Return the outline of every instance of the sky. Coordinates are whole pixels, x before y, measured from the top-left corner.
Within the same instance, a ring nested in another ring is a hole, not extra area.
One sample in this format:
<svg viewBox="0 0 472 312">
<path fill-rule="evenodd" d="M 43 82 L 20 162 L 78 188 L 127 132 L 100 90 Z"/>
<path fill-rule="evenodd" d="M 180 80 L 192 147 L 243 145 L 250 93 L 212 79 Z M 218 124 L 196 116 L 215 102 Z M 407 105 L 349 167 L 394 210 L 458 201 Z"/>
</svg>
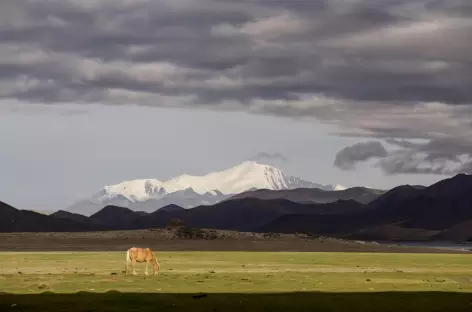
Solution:
<svg viewBox="0 0 472 312">
<path fill-rule="evenodd" d="M 22 209 L 47 210 L 64 208 L 96 192 L 105 185 L 137 178 L 155 178 L 163 180 L 182 174 L 202 174 L 231 167 L 248 158 L 272 164 L 288 173 L 317 183 L 388 188 L 403 184 L 430 184 L 458 173 L 472 173 L 472 44 L 472 2 L 465 0 L 323 0 L 316 1 L 282 0 L 2 0 L 0 7 L 0 200 Z"/>
</svg>

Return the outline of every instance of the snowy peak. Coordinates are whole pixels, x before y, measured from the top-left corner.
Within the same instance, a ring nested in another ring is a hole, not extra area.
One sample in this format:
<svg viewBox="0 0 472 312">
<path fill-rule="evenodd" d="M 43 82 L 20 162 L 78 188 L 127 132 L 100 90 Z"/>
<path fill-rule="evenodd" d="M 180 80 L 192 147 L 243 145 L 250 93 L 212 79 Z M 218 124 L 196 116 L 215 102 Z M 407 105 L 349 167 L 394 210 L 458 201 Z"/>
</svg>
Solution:
<svg viewBox="0 0 472 312">
<path fill-rule="evenodd" d="M 272 166 L 259 163 L 255 161 L 245 161 L 231 168 L 199 176 L 185 174 L 164 182 L 154 179 L 141 179 L 126 181 L 113 185 L 108 185 L 89 199 L 85 199 L 71 206 L 66 210 L 83 214 L 93 213 L 108 205 L 132 208 L 136 210 L 149 212 L 171 204 L 186 208 L 190 208 L 200 205 L 211 205 L 246 191 L 262 189 L 275 190 L 282 190 L 300 188 L 316 188 L 324 190 L 341 190 L 346 189 L 339 185 L 323 185 L 303 180 L 286 174 Z"/>
<path fill-rule="evenodd" d="M 110 202 L 110 200 L 124 202 L 141 202 L 151 200 L 158 200 L 170 195 L 173 197 L 181 196 L 185 197 L 204 196 L 222 196 L 238 194 L 253 189 L 261 189 L 278 190 L 300 188 L 317 188 L 325 190 L 341 190 L 346 189 L 339 185 L 324 185 L 302 180 L 296 177 L 285 174 L 281 170 L 269 165 L 261 164 L 255 161 L 245 161 L 237 165 L 228 169 L 199 176 L 189 175 L 185 174 L 164 182 L 154 179 L 140 179 L 122 182 L 118 184 L 105 186 L 104 189 L 94 196 L 94 202 Z"/>
<path fill-rule="evenodd" d="M 296 177 L 287 175 L 277 168 L 267 165 L 258 163 L 254 161 L 245 161 L 235 166 L 222 171 L 210 173 L 202 176 L 194 176 L 185 174 L 164 182 L 154 179 L 150 179 L 126 181 L 115 185 L 106 186 L 99 194 L 99 197 L 109 199 L 122 196 L 134 202 L 160 198 L 168 194 L 185 191 L 183 194 L 187 193 L 224 195 L 236 194 L 253 189 L 264 189 L 277 190 L 297 188 L 303 187 L 327 189 L 342 188 L 341 186 L 326 186 L 302 180 Z"/>
<path fill-rule="evenodd" d="M 202 176 L 183 175 L 170 180 L 164 183 L 164 188 L 170 193 L 183 189 L 191 187 L 198 193 L 201 194 L 214 191 L 218 191 L 224 194 L 235 194 L 254 188 L 281 189 L 289 187 L 288 182 L 288 177 L 283 174 L 280 170 L 270 166 L 257 163 L 253 161 L 246 161 L 234 167 L 219 172 L 215 172 Z"/>
<path fill-rule="evenodd" d="M 332 190 L 336 191 L 340 191 L 348 189 L 347 188 L 341 185 L 337 184 L 333 184 L 332 186 L 331 184 Z"/>
<path fill-rule="evenodd" d="M 161 181 L 154 179 L 146 179 L 144 180 L 137 180 L 125 181 L 118 184 L 114 185 L 105 186 L 103 190 L 98 194 L 98 197 L 106 198 L 107 199 L 114 198 L 118 196 L 122 196 L 132 201 L 140 201 L 145 200 L 151 197 L 161 197 L 166 194 L 165 190 Z"/>
</svg>

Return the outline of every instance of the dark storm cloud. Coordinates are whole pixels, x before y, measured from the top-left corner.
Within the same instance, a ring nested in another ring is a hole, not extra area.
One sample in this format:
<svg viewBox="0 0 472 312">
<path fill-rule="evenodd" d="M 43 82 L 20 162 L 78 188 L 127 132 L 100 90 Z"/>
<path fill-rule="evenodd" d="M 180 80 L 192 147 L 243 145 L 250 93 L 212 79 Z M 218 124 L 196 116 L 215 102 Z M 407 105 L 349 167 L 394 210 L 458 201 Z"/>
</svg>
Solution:
<svg viewBox="0 0 472 312">
<path fill-rule="evenodd" d="M 387 152 L 381 142 L 375 141 L 371 141 L 369 142 L 362 142 L 343 148 L 336 156 L 334 163 L 335 166 L 344 170 L 354 169 L 356 164 L 357 163 L 366 161 L 373 158 L 382 158 L 387 156 Z"/>
<path fill-rule="evenodd" d="M 446 140 L 434 140 L 424 143 L 416 143 L 403 140 L 402 141 L 390 139 L 385 142 L 400 148 L 388 152 L 381 142 L 375 141 L 364 143 L 359 143 L 345 148 L 338 153 L 336 157 L 335 165 L 344 170 L 353 169 L 357 163 L 361 163 L 373 158 L 379 159 L 376 165 L 386 173 L 391 175 L 396 174 L 443 174 L 448 175 L 460 173 L 472 173 L 472 164 L 470 152 L 470 146 L 464 145 L 460 142 L 454 142 Z"/>
<path fill-rule="evenodd" d="M 216 104 L 224 100 L 249 102 L 253 99 L 292 99 L 294 94 L 324 94 L 334 98 L 362 101 L 413 103 L 420 101 L 435 101 L 459 104 L 469 103 L 472 98 L 470 83 L 472 79 L 472 48 L 467 39 L 472 27 L 467 10 L 471 6 L 458 1 L 448 1 L 449 5 L 436 1 L 358 1 L 351 3 L 343 1 L 230 1 L 204 0 L 116 1 L 106 0 L 89 2 L 48 0 L 41 1 L 7 0 L 2 2 L 0 35 L 2 56 L 1 61 L 3 82 L 17 85 L 8 92 L 1 92 L 4 97 L 17 97 L 48 102 L 62 97 L 46 95 L 67 88 L 74 94 L 93 93 L 93 101 L 100 93 L 102 102 L 114 102 L 106 88 L 116 88 L 129 91 L 171 95 L 192 95 L 204 102 L 212 101 Z M 183 73 L 178 81 L 173 77 L 140 77 L 141 69 L 127 74 L 126 69 L 138 63 L 148 64 L 157 62 L 172 64 Z M 34 81 L 53 80 L 47 87 L 20 87 L 20 78 Z M 95 60 L 97 64 L 92 78 L 83 65 L 83 60 Z M 108 66 L 122 69 L 124 77 L 111 79 L 116 73 L 107 71 Z M 44 56 L 24 63 L 24 53 L 34 58 L 36 53 Z M 224 76 L 226 83 L 214 81 Z"/>
<path fill-rule="evenodd" d="M 354 1 L 332 0 L 313 1 L 297 0 L 284 1 L 274 0 L 237 1 L 231 0 L 102 0 L 92 1 L 70 0 L 5 0 L 0 2 L 0 98 L 33 102 L 56 103 L 70 102 L 85 103 L 160 105 L 203 105 L 213 108 L 248 109 L 252 112 L 292 117 L 310 117 L 340 126 L 346 130 L 339 135 L 382 138 L 419 138 L 436 142 L 450 142 L 454 148 L 441 144 L 426 149 L 427 160 L 456 159 L 455 150 L 472 147 L 469 141 L 471 112 L 468 106 L 472 101 L 472 46 L 469 39 L 472 32 L 472 5 L 466 0 L 400 0 L 384 1 L 372 0 Z M 409 171 L 397 165 L 392 165 L 390 171 Z M 396 158 L 409 162 L 405 155 Z"/>
</svg>

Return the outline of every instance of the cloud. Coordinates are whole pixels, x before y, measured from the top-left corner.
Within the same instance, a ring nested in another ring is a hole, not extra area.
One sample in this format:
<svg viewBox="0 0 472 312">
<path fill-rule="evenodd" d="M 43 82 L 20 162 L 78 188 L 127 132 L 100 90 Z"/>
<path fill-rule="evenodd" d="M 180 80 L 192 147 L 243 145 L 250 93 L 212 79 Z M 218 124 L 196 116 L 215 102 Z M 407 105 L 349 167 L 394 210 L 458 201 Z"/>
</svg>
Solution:
<svg viewBox="0 0 472 312">
<path fill-rule="evenodd" d="M 375 141 L 371 141 L 367 142 L 361 142 L 344 148 L 337 153 L 334 163 L 335 166 L 344 170 L 350 170 L 355 168 L 356 163 L 365 161 L 369 160 L 373 158 L 382 158 L 388 155 L 387 151 L 381 142 Z"/>
<path fill-rule="evenodd" d="M 343 170 L 349 170 L 354 169 L 357 164 L 372 159 L 377 159 L 376 166 L 382 169 L 384 173 L 389 175 L 398 174 L 434 174 L 451 175 L 459 173 L 472 173 L 472 158 L 467 147 L 460 148 L 460 143 L 452 143 L 448 141 L 431 141 L 418 143 L 402 140 L 385 140 L 390 144 L 398 148 L 388 151 L 380 141 L 373 141 L 362 143 L 358 143 L 343 149 L 336 155 L 335 166 Z"/>
<path fill-rule="evenodd" d="M 471 79 L 472 48 L 467 39 L 472 27 L 472 21 L 467 13 L 470 5 L 452 0 L 447 4 L 424 0 L 418 1 L 375 2 L 371 0 L 348 2 L 335 0 L 315 1 L 292 1 L 285 3 L 278 1 L 176 0 L 102 1 L 56 0 L 36 1 L 8 0 L 2 4 L 0 29 L 1 47 L 2 97 L 47 102 L 64 101 L 117 103 L 125 100 L 124 93 L 153 97 L 168 96 L 189 96 L 195 99 L 191 103 L 218 103 L 227 100 L 250 103 L 256 99 L 298 99 L 297 94 L 321 94 L 332 98 L 355 101 L 400 102 L 406 104 L 434 101 L 457 104 L 470 103 L 472 98 Z"/>
<path fill-rule="evenodd" d="M 280 153 L 277 152 L 273 153 L 263 152 L 261 152 L 250 158 L 248 159 L 251 160 L 263 162 L 279 162 L 286 163 L 290 162 L 288 158 Z"/>
<path fill-rule="evenodd" d="M 0 5 L 0 100 L 55 104 L 74 103 L 132 104 L 155 106 L 185 106 L 208 109 L 243 110 L 258 114 L 268 114 L 293 118 L 310 118 L 340 127 L 337 135 L 384 139 L 422 139 L 430 142 L 425 157 L 436 162 L 456 157 L 455 149 L 471 150 L 472 50 L 469 38 L 472 31 L 472 4 L 465 1 L 407 0 L 386 1 L 364 0 L 277 1 L 273 0 L 238 1 L 228 0 L 99 0 L 95 1 L 59 0 L 28 1 L 24 0 L 3 0 Z M 408 163 L 408 157 L 395 157 Z"/>
</svg>

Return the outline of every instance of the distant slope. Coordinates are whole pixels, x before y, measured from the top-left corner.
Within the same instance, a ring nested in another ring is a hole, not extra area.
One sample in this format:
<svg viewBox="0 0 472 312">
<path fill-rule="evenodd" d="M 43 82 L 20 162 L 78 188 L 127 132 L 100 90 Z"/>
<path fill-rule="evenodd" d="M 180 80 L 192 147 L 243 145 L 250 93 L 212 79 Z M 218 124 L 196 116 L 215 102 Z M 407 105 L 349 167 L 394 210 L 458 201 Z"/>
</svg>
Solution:
<svg viewBox="0 0 472 312">
<path fill-rule="evenodd" d="M 472 219 L 472 176 L 460 174 L 452 178 L 443 180 L 429 187 L 400 186 L 389 191 L 368 204 L 365 210 L 351 214 L 334 217 L 328 216 L 298 215 L 284 215 L 258 229 L 264 231 L 273 231 L 285 233 L 296 230 L 305 231 L 319 234 L 345 236 L 351 238 L 376 239 L 388 237 L 393 238 L 400 236 L 404 239 L 421 239 L 441 237 L 439 233 L 464 222 Z"/>
<path fill-rule="evenodd" d="M 254 198 L 266 200 L 271 199 L 285 199 L 299 203 L 327 203 L 334 202 L 338 200 L 351 200 L 351 199 L 360 203 L 367 204 L 386 192 L 383 190 L 371 189 L 363 187 L 354 187 L 343 190 L 333 191 L 314 188 L 301 188 L 286 190 L 275 190 L 261 189 L 248 191 L 232 196 L 224 201 L 246 198 Z"/>
<path fill-rule="evenodd" d="M 283 215 L 298 213 L 307 215 L 320 213 L 318 214 L 341 214 L 348 210 L 362 209 L 362 205 L 354 202 L 341 202 L 334 204 L 317 204 L 303 205 L 283 199 L 268 200 L 250 199 L 242 199 L 217 204 L 209 207 L 201 206 L 190 210 L 181 218 L 186 222 L 195 227 L 206 227 L 223 229 L 249 231 L 256 229 L 265 224 Z"/>
<path fill-rule="evenodd" d="M 420 241 L 429 241 L 438 233 L 434 231 L 422 229 L 412 228 L 407 228 L 399 226 L 393 224 L 391 225 L 383 225 L 371 227 L 366 228 L 352 234 L 341 235 L 341 237 L 349 239 L 365 240 L 369 241 L 370 240 L 390 241 L 394 240 L 399 241 L 407 241 L 411 240 Z"/>
<path fill-rule="evenodd" d="M 215 191 L 210 193 L 200 194 L 193 191 L 193 189 L 186 189 L 181 191 L 177 191 L 173 193 L 163 195 L 159 198 L 151 198 L 140 201 L 133 201 L 120 195 L 109 198 L 98 195 L 94 196 L 93 198 L 80 201 L 69 207 L 67 210 L 73 212 L 89 216 L 97 212 L 106 206 L 114 206 L 125 207 L 135 211 L 139 211 L 152 212 L 165 206 L 174 205 L 186 208 L 192 208 L 201 205 L 210 205 L 215 204 L 229 197 L 231 195 L 225 195 Z M 102 190 L 99 194 L 103 194 Z"/>
<path fill-rule="evenodd" d="M 106 206 L 101 210 L 89 217 L 92 224 L 106 230 L 120 229 L 121 230 L 132 229 L 136 229 L 140 227 L 136 225 L 136 220 L 138 220 L 142 217 L 146 217 L 148 213 L 142 212 L 136 212 L 127 208 L 120 207 L 114 206 Z"/>
<path fill-rule="evenodd" d="M 59 210 L 49 215 L 56 218 L 58 218 L 72 220 L 78 222 L 88 222 L 89 219 L 85 216 L 78 214 L 65 211 L 61 210 Z"/>
<path fill-rule="evenodd" d="M 45 215 L 31 211 L 23 210 L 19 210 L 0 201 L 0 232 L 44 232 L 49 231 L 62 232 L 66 231 L 71 232 L 89 230 L 94 228 L 87 223 L 79 222 L 73 220 L 57 218 L 52 216 Z"/>
<path fill-rule="evenodd" d="M 445 241 L 449 241 L 453 240 L 460 241 L 472 241 L 472 220 L 467 220 L 448 229 L 440 232 L 433 236 L 432 239 L 436 240 Z"/>
<path fill-rule="evenodd" d="M 357 211 L 365 206 L 354 201 L 340 201 L 335 203 L 325 204 L 316 204 L 304 205 L 296 203 L 283 199 L 270 200 L 248 199 L 240 199 L 221 203 L 211 206 L 201 206 L 190 209 L 186 209 L 158 210 L 152 213 L 144 215 L 140 215 L 128 209 L 124 208 L 109 206 L 89 218 L 96 223 L 111 225 L 118 229 L 134 229 L 154 227 L 165 227 L 170 219 L 179 219 L 185 222 L 186 225 L 194 227 L 247 231 L 258 228 L 271 221 L 283 215 L 296 213 L 301 214 L 331 214 L 329 215 L 342 214 L 351 211 Z"/>
<path fill-rule="evenodd" d="M 165 206 L 159 209 L 158 211 L 161 212 L 168 212 L 172 213 L 173 212 L 181 212 L 185 210 L 186 209 L 174 204 L 170 204 L 170 205 Z"/>
</svg>

